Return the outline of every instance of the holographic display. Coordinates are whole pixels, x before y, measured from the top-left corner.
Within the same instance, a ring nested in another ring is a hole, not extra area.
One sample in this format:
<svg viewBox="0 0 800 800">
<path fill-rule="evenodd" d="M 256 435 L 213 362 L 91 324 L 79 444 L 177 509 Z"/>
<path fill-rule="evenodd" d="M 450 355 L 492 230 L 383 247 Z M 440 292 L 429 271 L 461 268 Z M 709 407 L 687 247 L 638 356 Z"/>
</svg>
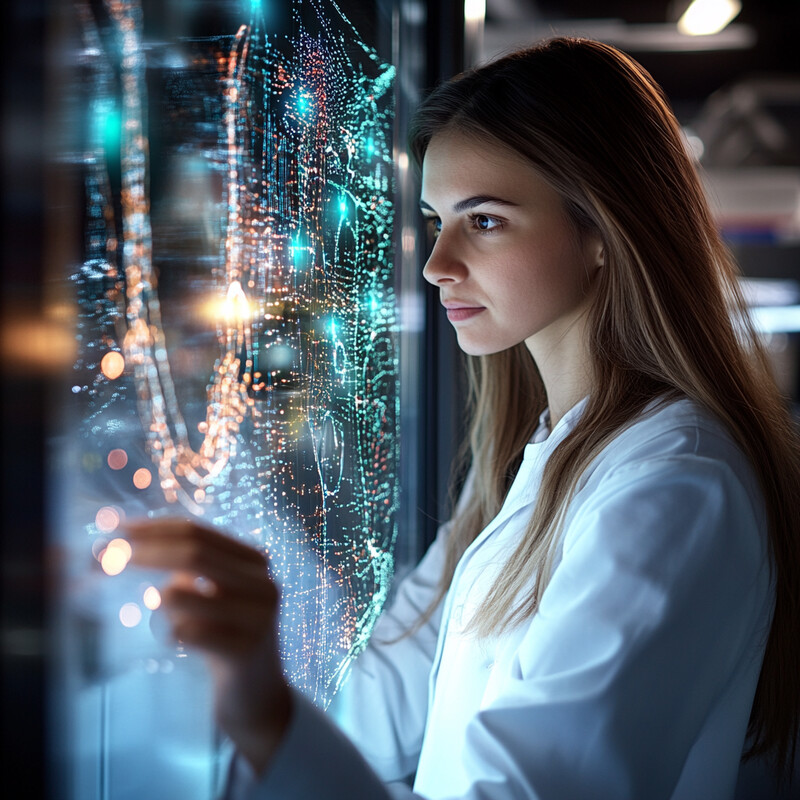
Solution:
<svg viewBox="0 0 800 800">
<path fill-rule="evenodd" d="M 80 422 L 73 485 L 75 526 L 105 572 L 112 575 L 121 550 L 116 531 L 125 516 L 193 515 L 266 549 L 283 594 L 280 628 L 284 664 L 293 683 L 324 707 L 367 642 L 392 577 L 398 498 L 397 314 L 392 259 L 393 188 L 392 145 L 394 69 L 365 44 L 334 2 L 299 0 L 271 8 L 253 0 L 238 32 L 173 44 L 143 40 L 146 25 L 139 0 L 108 0 L 103 4 L 77 3 L 84 45 L 78 99 L 84 119 L 82 159 L 86 201 L 83 262 L 73 276 L 79 308 L 73 399 Z M 118 608 L 124 627 L 145 626 L 156 598 L 151 592 Z M 280 13 L 286 17 L 272 29 L 269 21 Z"/>
</svg>

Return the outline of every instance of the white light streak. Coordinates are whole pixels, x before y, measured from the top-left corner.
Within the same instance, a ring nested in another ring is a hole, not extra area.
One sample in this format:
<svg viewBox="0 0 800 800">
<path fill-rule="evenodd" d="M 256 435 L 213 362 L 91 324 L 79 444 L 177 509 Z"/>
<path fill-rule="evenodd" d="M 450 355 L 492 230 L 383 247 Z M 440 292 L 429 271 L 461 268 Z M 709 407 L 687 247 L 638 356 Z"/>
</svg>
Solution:
<svg viewBox="0 0 800 800">
<path fill-rule="evenodd" d="M 750 312 L 756 328 L 760 333 L 771 334 L 800 332 L 800 304 L 790 306 L 766 306 L 750 308 Z"/>
<path fill-rule="evenodd" d="M 685 35 L 694 36 L 703 36 L 715 34 L 724 29 L 741 11 L 741 2 L 737 0 L 694 0 L 684 13 L 678 23 L 678 30 Z"/>
</svg>

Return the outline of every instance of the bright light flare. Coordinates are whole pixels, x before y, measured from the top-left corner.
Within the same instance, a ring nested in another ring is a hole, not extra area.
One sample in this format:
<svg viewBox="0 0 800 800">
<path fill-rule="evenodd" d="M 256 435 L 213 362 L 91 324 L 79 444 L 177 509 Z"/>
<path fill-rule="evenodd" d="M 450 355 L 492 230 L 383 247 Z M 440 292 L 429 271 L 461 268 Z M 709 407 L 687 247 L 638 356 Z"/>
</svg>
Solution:
<svg viewBox="0 0 800 800">
<path fill-rule="evenodd" d="M 481 22 L 485 19 L 486 11 L 486 0 L 465 0 L 464 5 L 464 13 L 465 21 L 470 22 Z"/>
<path fill-rule="evenodd" d="M 253 310 L 239 280 L 233 280 L 229 286 L 225 298 L 215 298 L 206 303 L 204 310 L 208 317 L 216 321 L 222 319 L 230 326 L 240 324 L 251 319 L 253 315 Z"/>
<path fill-rule="evenodd" d="M 111 541 L 102 554 L 100 558 L 100 564 L 105 573 L 111 576 L 120 574 L 126 567 L 132 555 L 131 546 L 126 540 L 118 538 Z"/>
<path fill-rule="evenodd" d="M 741 2 L 737 0 L 694 0 L 681 17 L 678 23 L 678 30 L 685 35 L 696 36 L 712 35 L 724 29 L 741 11 Z"/>
<path fill-rule="evenodd" d="M 155 610 L 159 608 L 162 602 L 160 593 L 157 588 L 153 586 L 149 586 L 143 593 L 143 601 L 145 606 L 150 610 Z"/>
</svg>

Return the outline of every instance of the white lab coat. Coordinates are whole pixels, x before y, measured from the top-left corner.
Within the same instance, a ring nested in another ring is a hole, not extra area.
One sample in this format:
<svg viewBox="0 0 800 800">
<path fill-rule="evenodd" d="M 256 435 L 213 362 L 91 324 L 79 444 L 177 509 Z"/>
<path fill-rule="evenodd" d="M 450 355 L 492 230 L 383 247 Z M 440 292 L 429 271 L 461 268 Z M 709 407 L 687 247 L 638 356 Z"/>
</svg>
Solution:
<svg viewBox="0 0 800 800">
<path fill-rule="evenodd" d="M 557 565 L 536 614 L 511 632 L 485 641 L 465 631 L 465 626 L 506 561 L 530 517 L 546 459 L 573 426 L 585 406 L 585 399 L 564 416 L 549 435 L 544 423 L 536 433 L 501 511 L 463 555 L 443 605 L 425 627 L 409 638 L 389 641 L 415 618 L 432 597 L 442 566 L 446 524 L 414 573 L 403 584 L 331 711 L 364 759 L 326 717 L 297 695 L 290 729 L 266 775 L 250 782 L 240 764 L 236 782 L 248 798 L 341 800 L 421 797 L 427 800 L 730 800 L 733 796 L 746 729 L 774 606 L 768 563 L 764 504 L 752 471 L 724 427 L 687 399 L 650 412 L 609 444 L 584 475 L 566 518 Z M 383 785 L 415 776 L 412 785 Z"/>
</svg>

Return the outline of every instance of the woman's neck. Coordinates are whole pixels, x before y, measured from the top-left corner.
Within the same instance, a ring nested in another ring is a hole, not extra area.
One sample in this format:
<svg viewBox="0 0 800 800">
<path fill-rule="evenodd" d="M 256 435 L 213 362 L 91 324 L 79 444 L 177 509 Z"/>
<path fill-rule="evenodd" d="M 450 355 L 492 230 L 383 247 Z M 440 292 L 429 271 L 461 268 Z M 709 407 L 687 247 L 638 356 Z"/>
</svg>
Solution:
<svg viewBox="0 0 800 800">
<path fill-rule="evenodd" d="M 585 344 L 585 324 L 586 316 L 583 314 L 570 321 L 568 325 L 559 331 L 545 330 L 538 333 L 526 340 L 526 345 L 535 361 L 544 385 L 550 413 L 550 426 L 552 430 L 565 413 L 590 392 L 592 388 L 592 376 L 591 363 Z"/>
</svg>

